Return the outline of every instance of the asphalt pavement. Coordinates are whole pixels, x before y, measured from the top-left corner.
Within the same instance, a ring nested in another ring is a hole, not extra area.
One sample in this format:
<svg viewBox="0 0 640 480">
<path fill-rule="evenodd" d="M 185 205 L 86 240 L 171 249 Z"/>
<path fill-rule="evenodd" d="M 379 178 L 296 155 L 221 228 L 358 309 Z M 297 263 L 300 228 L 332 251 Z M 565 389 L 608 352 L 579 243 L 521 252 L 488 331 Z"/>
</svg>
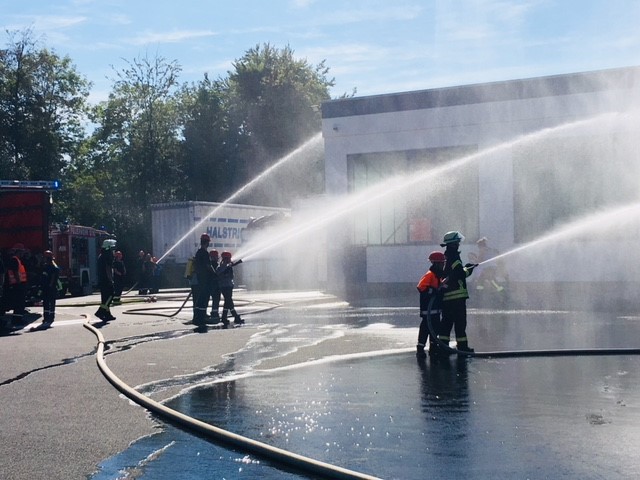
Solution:
<svg viewBox="0 0 640 480">
<path fill-rule="evenodd" d="M 146 298 L 135 295 L 125 296 L 123 305 L 111 308 L 117 320 L 104 324 L 93 315 L 100 303 L 97 295 L 59 300 L 55 321 L 49 329 L 31 331 L 41 323 L 41 317 L 29 324 L 0 336 L 0 437 L 2 453 L 0 457 L 0 478 L 13 480 L 30 479 L 83 479 L 92 474 L 103 460 L 127 448 L 130 443 L 145 435 L 153 434 L 161 425 L 148 412 L 119 393 L 104 377 L 96 363 L 97 337 L 82 324 L 89 322 L 98 328 L 105 340 L 105 360 L 110 369 L 124 382 L 133 387 L 157 380 L 201 370 L 222 363 L 224 355 L 240 350 L 256 330 L 249 323 L 241 328 L 195 332 L 193 326 L 186 324 L 191 319 L 190 302 L 178 311 L 186 298 L 186 290 L 159 294 L 157 303 L 146 303 Z M 161 401 L 179 392 L 168 389 L 154 394 L 155 401 Z M 42 307 L 29 307 L 32 313 L 42 313 Z"/>
</svg>

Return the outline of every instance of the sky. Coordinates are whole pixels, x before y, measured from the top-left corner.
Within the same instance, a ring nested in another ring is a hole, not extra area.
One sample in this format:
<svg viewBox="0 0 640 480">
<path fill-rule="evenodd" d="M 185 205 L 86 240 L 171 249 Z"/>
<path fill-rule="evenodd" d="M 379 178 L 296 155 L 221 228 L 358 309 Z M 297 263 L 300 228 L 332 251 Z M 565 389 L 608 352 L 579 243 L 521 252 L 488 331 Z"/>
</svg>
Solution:
<svg viewBox="0 0 640 480">
<path fill-rule="evenodd" d="M 256 45 L 268 43 L 277 48 L 291 47 L 295 56 L 316 65 L 324 60 L 335 83 L 330 92 L 334 98 L 346 93 L 364 96 L 640 65 L 640 0 L 252 0 L 221 1 L 217 0 L 0 0 L 1 49 L 9 43 L 8 32 L 30 28 L 43 46 L 71 59 L 79 73 L 92 82 L 90 101 L 96 103 L 106 99 L 118 71 L 137 58 L 158 56 L 181 65 L 180 81 L 189 83 L 201 80 L 206 72 L 210 78 L 226 78 L 235 61 Z"/>
</svg>

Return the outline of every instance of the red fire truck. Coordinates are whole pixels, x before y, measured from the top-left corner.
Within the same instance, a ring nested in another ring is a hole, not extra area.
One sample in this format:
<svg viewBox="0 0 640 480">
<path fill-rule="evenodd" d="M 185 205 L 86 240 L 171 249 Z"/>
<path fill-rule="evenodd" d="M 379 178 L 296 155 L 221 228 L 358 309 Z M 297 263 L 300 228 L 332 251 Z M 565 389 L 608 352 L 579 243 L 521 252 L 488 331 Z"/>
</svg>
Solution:
<svg viewBox="0 0 640 480">
<path fill-rule="evenodd" d="M 28 271 L 28 277 L 32 285 L 38 280 L 42 254 L 46 250 L 51 250 L 60 269 L 60 279 L 63 285 L 63 293 L 74 295 L 86 295 L 91 293 L 97 281 L 97 259 L 102 241 L 113 236 L 102 230 L 83 226 L 51 223 L 50 218 L 53 201 L 52 192 L 59 189 L 59 181 L 10 181 L 0 180 L 0 252 L 4 259 L 9 251 L 18 249 Z"/>
</svg>

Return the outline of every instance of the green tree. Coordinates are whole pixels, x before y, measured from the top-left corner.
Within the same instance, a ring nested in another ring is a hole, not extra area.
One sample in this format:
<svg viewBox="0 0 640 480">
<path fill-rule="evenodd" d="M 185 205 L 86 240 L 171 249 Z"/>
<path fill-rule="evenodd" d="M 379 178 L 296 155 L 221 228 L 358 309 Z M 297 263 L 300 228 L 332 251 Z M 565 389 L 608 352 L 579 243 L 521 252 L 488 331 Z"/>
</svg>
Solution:
<svg viewBox="0 0 640 480">
<path fill-rule="evenodd" d="M 327 79 L 328 70 L 324 61 L 314 67 L 304 59 L 295 59 L 293 50 L 288 46 L 282 49 L 275 48 L 269 44 L 252 48 L 233 64 L 234 71 L 230 72 L 227 82 L 230 99 L 230 115 L 233 126 L 240 137 L 238 144 L 243 151 L 238 164 L 243 165 L 244 181 L 250 180 L 322 130 L 319 109 L 321 102 L 330 98 L 329 90 L 334 84 L 333 79 Z M 286 205 L 294 198 L 304 193 L 318 193 L 322 188 L 321 157 L 316 154 L 308 159 L 310 164 L 294 166 L 261 191 L 253 194 L 253 199 L 262 203 L 281 205 Z"/>
<path fill-rule="evenodd" d="M 180 164 L 179 111 L 177 102 L 178 78 L 181 68 L 176 61 L 170 62 L 161 57 L 150 58 L 142 57 L 126 63 L 126 67 L 117 71 L 112 90 L 107 101 L 96 106 L 93 112 L 93 119 L 97 126 L 88 142 L 82 162 L 78 162 L 74 182 L 87 186 L 91 184 L 85 177 L 90 174 L 100 179 L 97 188 L 102 191 L 104 209 L 100 209 L 109 215 L 100 222 L 120 235 L 138 239 L 147 249 L 150 244 L 150 212 L 148 207 L 152 204 L 172 201 L 184 196 L 183 175 Z"/>
<path fill-rule="evenodd" d="M 234 173 L 234 160 L 237 156 L 237 148 L 229 127 L 228 96 L 223 81 L 213 81 L 205 74 L 204 79 L 196 84 L 182 88 L 180 105 L 183 111 L 183 127 L 182 162 L 188 188 L 185 192 L 185 199 L 207 201 L 221 201 L 228 196 L 233 186 L 230 182 Z"/>
<path fill-rule="evenodd" d="M 90 83 L 77 72 L 69 57 L 59 57 L 55 52 L 39 47 L 30 30 L 19 32 L 8 32 L 9 40 L 7 48 L 0 50 L 0 170 L 4 176 L 11 174 L 15 179 L 44 180 L 57 178 L 76 154 L 83 139 L 87 108 L 86 100 L 89 93 Z"/>
</svg>

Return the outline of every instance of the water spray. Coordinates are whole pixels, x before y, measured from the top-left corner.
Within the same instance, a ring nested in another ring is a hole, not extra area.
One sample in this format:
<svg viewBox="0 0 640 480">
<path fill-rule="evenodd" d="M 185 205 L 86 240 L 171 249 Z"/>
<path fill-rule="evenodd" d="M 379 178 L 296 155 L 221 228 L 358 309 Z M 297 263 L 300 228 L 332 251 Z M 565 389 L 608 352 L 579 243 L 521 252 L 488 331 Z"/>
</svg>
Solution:
<svg viewBox="0 0 640 480">
<path fill-rule="evenodd" d="M 222 208 L 256 185 L 256 184 L 293 159 L 297 157 L 298 154 L 314 145 L 315 143 L 319 143 L 321 139 L 321 133 L 318 133 L 294 150 L 282 158 L 277 162 L 242 187 L 205 215 L 202 220 L 190 229 L 171 246 L 157 261 L 159 263 L 194 232 L 202 226 L 210 217 L 214 215 Z"/>
<path fill-rule="evenodd" d="M 538 141 L 553 132 L 558 134 L 588 125 L 595 125 L 604 120 L 611 121 L 620 117 L 619 113 L 606 113 L 592 118 L 580 120 L 553 127 L 545 128 L 530 134 L 523 135 L 511 141 L 502 143 L 451 161 L 444 165 L 430 168 L 421 172 L 404 175 L 398 175 L 387 180 L 376 184 L 349 196 L 346 200 L 338 199 L 324 209 L 325 213 L 311 220 L 292 227 L 274 236 L 269 237 L 263 244 L 256 245 L 238 253 L 246 261 L 262 254 L 286 242 L 341 218 L 347 214 L 397 194 L 406 192 L 406 189 L 433 179 L 480 159 L 501 153 L 516 146 Z"/>
<path fill-rule="evenodd" d="M 586 230 L 596 224 L 600 227 L 607 226 L 614 223 L 618 227 L 637 220 L 640 209 L 640 202 L 635 202 L 631 204 L 602 211 L 594 215 L 593 214 L 579 218 L 564 226 L 556 229 L 545 235 L 534 240 L 503 253 L 482 261 L 477 265 L 482 265 L 486 263 L 496 261 L 510 255 L 551 242 L 575 235 L 584 234 Z"/>
</svg>

